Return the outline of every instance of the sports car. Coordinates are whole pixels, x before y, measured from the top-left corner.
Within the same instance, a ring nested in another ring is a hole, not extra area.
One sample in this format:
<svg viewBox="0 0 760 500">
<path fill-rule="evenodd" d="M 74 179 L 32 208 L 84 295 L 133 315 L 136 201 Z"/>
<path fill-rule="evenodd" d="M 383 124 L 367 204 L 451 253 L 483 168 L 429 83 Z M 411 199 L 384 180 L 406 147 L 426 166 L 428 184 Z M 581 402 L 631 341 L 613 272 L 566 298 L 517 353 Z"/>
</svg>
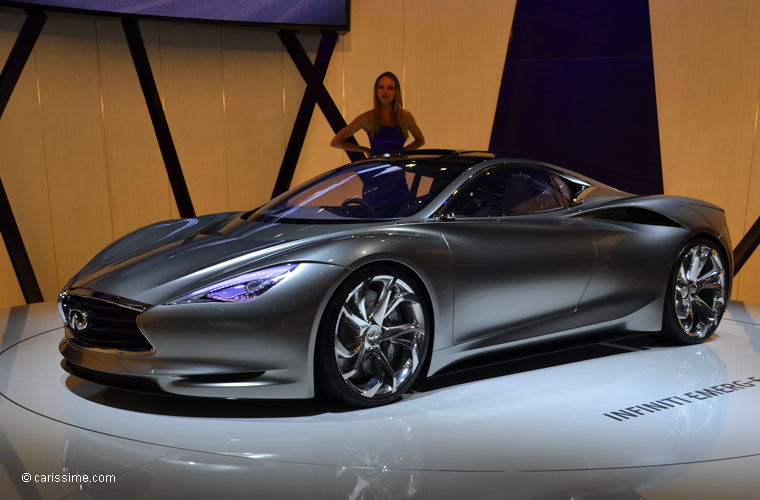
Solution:
<svg viewBox="0 0 760 500">
<path fill-rule="evenodd" d="M 675 196 L 634 196 L 552 164 L 474 151 L 430 150 L 363 160 L 331 170 L 247 212 L 215 214 L 156 223 L 124 236 L 100 252 L 71 279 L 59 296 L 59 310 L 66 329 L 60 348 L 63 368 L 77 377 L 112 386 L 185 395 L 230 398 L 308 398 L 319 394 L 358 408 L 381 405 L 401 398 L 418 377 L 439 374 L 466 361 L 503 355 L 517 346 L 539 352 L 550 340 L 594 342 L 610 334 L 627 335 L 659 332 L 675 344 L 701 343 L 715 332 L 730 294 L 733 256 L 723 210 L 707 202 Z"/>
</svg>

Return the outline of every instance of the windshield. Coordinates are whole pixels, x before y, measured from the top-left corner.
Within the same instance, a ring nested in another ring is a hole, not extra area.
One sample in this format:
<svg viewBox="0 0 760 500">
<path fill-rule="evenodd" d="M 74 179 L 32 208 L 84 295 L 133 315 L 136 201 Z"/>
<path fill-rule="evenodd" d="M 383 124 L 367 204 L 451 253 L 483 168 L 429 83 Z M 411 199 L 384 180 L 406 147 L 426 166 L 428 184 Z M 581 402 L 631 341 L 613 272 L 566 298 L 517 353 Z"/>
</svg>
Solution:
<svg viewBox="0 0 760 500">
<path fill-rule="evenodd" d="M 376 161 L 347 165 L 318 177 L 298 188 L 274 199 L 252 214 L 252 220 L 267 222 L 275 220 L 279 222 L 342 222 L 373 219 L 396 219 L 410 216 L 419 211 L 448 185 L 464 168 L 460 165 L 447 165 L 440 162 L 407 159 L 392 162 Z"/>
</svg>

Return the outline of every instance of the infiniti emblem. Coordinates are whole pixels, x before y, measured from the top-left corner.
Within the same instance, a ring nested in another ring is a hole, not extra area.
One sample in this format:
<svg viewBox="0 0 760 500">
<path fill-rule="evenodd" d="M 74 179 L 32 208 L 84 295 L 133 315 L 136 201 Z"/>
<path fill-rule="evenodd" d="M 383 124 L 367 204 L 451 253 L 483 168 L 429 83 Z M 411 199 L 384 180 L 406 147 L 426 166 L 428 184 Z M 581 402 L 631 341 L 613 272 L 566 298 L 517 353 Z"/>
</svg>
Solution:
<svg viewBox="0 0 760 500">
<path fill-rule="evenodd" d="M 69 326 L 73 331 L 77 332 L 81 332 L 85 331 L 88 327 L 88 313 L 84 311 L 77 309 L 70 309 L 67 315 L 67 322 Z"/>
</svg>

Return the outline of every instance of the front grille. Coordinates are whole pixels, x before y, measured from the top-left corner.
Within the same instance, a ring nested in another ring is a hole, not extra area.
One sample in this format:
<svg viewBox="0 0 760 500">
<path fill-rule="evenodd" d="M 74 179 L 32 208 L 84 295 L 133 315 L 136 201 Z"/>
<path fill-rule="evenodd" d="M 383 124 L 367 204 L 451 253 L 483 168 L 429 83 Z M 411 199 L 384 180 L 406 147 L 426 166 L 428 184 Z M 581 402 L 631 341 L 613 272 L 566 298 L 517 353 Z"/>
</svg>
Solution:
<svg viewBox="0 0 760 500">
<path fill-rule="evenodd" d="M 70 333 L 78 343 L 85 347 L 89 347 L 127 351 L 151 351 L 152 347 L 137 326 L 136 317 L 148 306 L 140 307 L 125 307 L 105 298 L 78 295 L 63 293 L 60 298 L 61 311 Z"/>
</svg>

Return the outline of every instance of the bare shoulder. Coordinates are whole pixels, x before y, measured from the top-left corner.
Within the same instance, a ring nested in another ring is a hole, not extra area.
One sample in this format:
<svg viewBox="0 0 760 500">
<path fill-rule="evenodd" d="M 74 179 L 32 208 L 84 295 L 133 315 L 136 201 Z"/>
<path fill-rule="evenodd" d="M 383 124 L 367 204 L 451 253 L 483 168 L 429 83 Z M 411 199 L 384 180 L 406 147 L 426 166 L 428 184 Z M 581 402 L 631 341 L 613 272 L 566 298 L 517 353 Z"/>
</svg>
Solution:
<svg viewBox="0 0 760 500">
<path fill-rule="evenodd" d="M 356 132 L 362 129 L 369 130 L 370 126 L 370 119 L 372 111 L 370 110 L 359 115 L 338 133 L 337 136 L 343 139 L 354 134 Z"/>
<path fill-rule="evenodd" d="M 414 121 L 414 118 L 412 114 L 409 110 L 405 109 L 403 111 L 403 115 L 406 121 Z"/>
<path fill-rule="evenodd" d="M 369 128 L 370 123 L 373 110 L 369 110 L 364 112 L 357 116 L 354 122 L 362 127 L 360 128 Z"/>
</svg>

